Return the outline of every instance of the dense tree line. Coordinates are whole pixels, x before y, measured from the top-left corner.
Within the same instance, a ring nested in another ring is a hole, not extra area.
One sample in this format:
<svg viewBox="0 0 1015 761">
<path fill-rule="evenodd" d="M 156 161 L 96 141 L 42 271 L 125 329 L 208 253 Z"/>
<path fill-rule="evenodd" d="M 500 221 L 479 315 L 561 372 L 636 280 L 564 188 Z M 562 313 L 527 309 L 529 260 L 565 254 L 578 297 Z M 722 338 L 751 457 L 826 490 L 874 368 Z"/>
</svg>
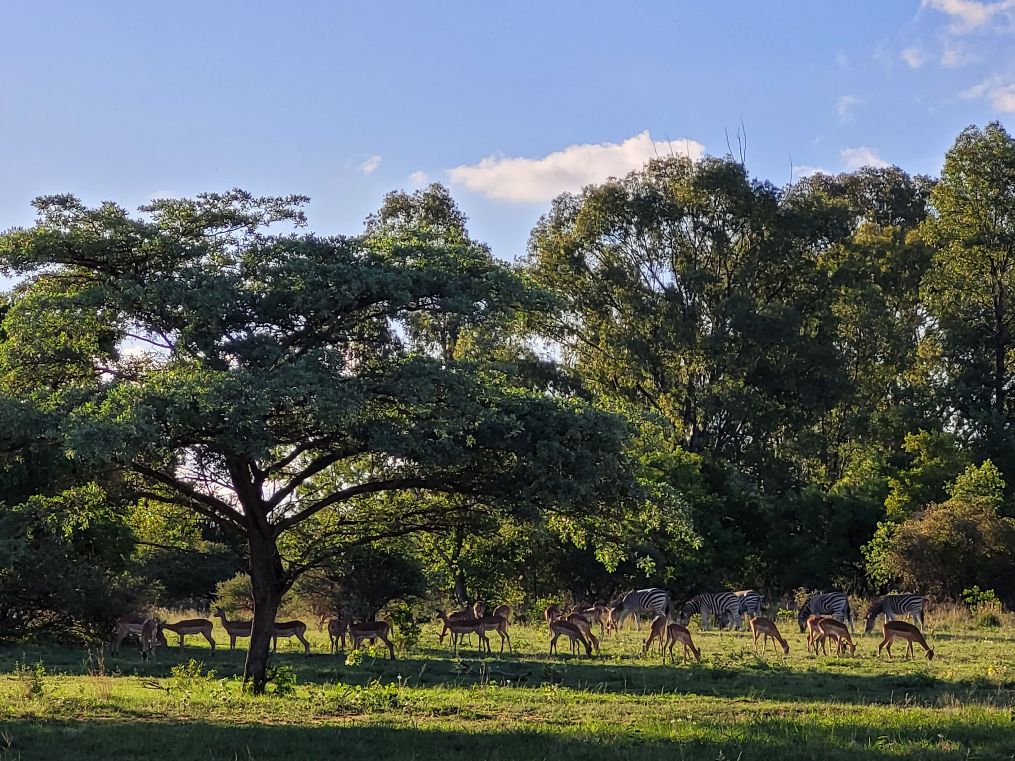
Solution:
<svg viewBox="0 0 1015 761">
<path fill-rule="evenodd" d="M 0 236 L 0 268 L 20 280 L 0 304 L 0 524 L 0 638 L 45 631 L 96 635 L 125 606 L 198 604 L 239 571 L 246 573 L 255 626 L 246 675 L 263 688 L 270 624 L 288 594 L 322 610 L 341 601 L 368 617 L 396 599 L 437 593 L 529 604 L 558 593 L 603 600 L 627 585 L 657 584 L 682 591 L 751 586 L 773 591 L 836 585 L 867 593 L 902 585 L 945 597 L 968 585 L 1002 588 L 1013 568 L 1015 303 L 1015 142 L 997 123 L 961 133 L 936 180 L 889 168 L 811 177 L 783 188 L 755 179 L 734 158 L 657 158 L 640 171 L 557 198 L 533 231 L 526 259 L 509 267 L 473 238 L 448 191 L 437 184 L 414 194 L 392 193 L 359 235 L 327 238 L 304 232 L 303 197 L 257 198 L 241 191 L 154 202 L 133 216 L 111 202 L 91 209 L 69 195 L 37 198 L 38 223 Z"/>
</svg>

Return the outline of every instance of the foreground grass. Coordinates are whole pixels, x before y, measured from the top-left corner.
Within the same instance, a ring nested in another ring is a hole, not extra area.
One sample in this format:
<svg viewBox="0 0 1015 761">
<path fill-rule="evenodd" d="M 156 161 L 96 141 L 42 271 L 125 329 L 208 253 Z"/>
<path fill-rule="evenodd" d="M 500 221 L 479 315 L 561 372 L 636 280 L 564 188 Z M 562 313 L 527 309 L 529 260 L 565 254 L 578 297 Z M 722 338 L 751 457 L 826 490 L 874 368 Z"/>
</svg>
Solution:
<svg viewBox="0 0 1015 761">
<path fill-rule="evenodd" d="M 325 636 L 314 633 L 315 656 L 305 659 L 293 648 L 282 651 L 275 662 L 290 668 L 296 682 L 290 695 L 255 697 L 241 691 L 242 653 L 191 647 L 182 660 L 175 648 L 159 652 L 156 663 L 142 664 L 135 651 L 103 660 L 72 649 L 25 647 L 0 651 L 0 761 L 71 756 L 84 759 L 146 758 L 319 759 L 327 753 L 398 759 L 670 758 L 741 759 L 872 759 L 876 758 L 1015 759 L 1015 663 L 1012 638 L 1001 633 L 953 632 L 931 636 L 939 655 L 932 661 L 877 660 L 875 637 L 862 638 L 857 659 L 806 656 L 801 635 L 790 635 L 791 655 L 756 658 L 745 635 L 699 634 L 703 664 L 662 666 L 657 655 L 641 658 L 637 631 L 607 641 L 597 659 L 549 658 L 543 628 L 512 628 L 515 654 L 480 658 L 469 648 L 458 661 L 437 644 L 433 630 L 397 661 L 327 655 Z M 171 667 L 192 657 L 205 663 L 203 676 L 172 676 Z M 15 665 L 42 662 L 45 675 Z"/>
</svg>

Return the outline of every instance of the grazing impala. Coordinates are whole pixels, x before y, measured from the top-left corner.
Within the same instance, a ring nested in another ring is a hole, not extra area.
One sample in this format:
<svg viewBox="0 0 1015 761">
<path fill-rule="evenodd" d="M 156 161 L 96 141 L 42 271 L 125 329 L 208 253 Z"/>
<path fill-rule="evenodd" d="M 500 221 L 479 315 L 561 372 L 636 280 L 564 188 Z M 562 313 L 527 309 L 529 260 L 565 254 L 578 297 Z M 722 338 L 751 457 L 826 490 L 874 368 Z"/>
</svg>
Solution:
<svg viewBox="0 0 1015 761">
<path fill-rule="evenodd" d="M 642 651 L 644 655 L 648 650 L 654 640 L 658 639 L 660 652 L 661 654 L 664 652 L 666 632 L 668 617 L 663 614 L 659 614 L 652 619 L 648 638 L 644 641 Z"/>
<path fill-rule="evenodd" d="M 130 635 L 141 636 L 143 624 L 150 617 L 142 615 L 128 615 L 120 618 L 117 622 L 114 640 L 111 646 L 111 653 L 115 655 L 119 652 L 120 646 L 125 638 Z M 158 630 L 156 637 L 160 644 L 167 644 L 163 634 Z"/>
<path fill-rule="evenodd" d="M 555 604 L 551 604 L 544 609 L 544 618 L 548 624 L 561 616 L 561 610 L 559 606 Z"/>
<path fill-rule="evenodd" d="M 141 646 L 141 655 L 143 660 L 154 659 L 155 649 L 159 643 L 160 625 L 155 619 L 148 618 L 143 622 L 140 634 Z M 165 642 L 164 637 L 160 641 Z"/>
<path fill-rule="evenodd" d="M 900 639 L 908 642 L 906 657 L 914 657 L 913 643 L 917 643 L 926 651 L 925 655 L 929 661 L 934 658 L 934 650 L 929 647 L 920 629 L 912 624 L 901 621 L 887 621 L 883 626 L 883 632 L 884 638 L 878 649 L 879 657 L 883 646 L 887 649 L 889 657 L 892 659 L 891 646 L 894 641 Z"/>
<path fill-rule="evenodd" d="M 836 641 L 838 655 L 843 655 L 847 647 L 854 656 L 856 652 L 856 646 L 852 640 L 848 627 L 836 619 L 827 617 L 820 620 L 815 624 L 818 634 L 813 643 L 816 656 L 819 643 L 822 647 L 823 654 L 827 654 L 827 639 L 832 639 Z"/>
<path fill-rule="evenodd" d="M 681 642 L 683 646 L 683 661 L 687 661 L 688 650 L 693 654 L 696 660 L 700 662 L 701 658 L 700 650 L 695 647 L 689 631 L 685 626 L 675 623 L 670 623 L 667 627 L 667 645 L 671 661 L 675 660 L 673 654 L 673 648 L 677 642 Z"/>
<path fill-rule="evenodd" d="M 306 658 L 310 656 L 310 646 L 305 636 L 307 626 L 304 622 L 297 620 L 285 622 L 274 622 L 272 632 L 273 644 L 272 651 L 277 653 L 277 642 L 279 638 L 288 638 L 295 637 L 303 644 Z"/>
<path fill-rule="evenodd" d="M 181 655 L 184 651 L 184 641 L 186 635 L 199 634 L 203 635 L 209 644 L 212 656 L 215 652 L 216 644 L 212 635 L 213 625 L 211 621 L 207 619 L 199 618 L 179 621 L 175 623 L 167 623 L 161 624 L 161 629 L 171 631 L 179 636 Z"/>
<path fill-rule="evenodd" d="M 490 650 L 489 642 L 485 634 L 485 625 L 481 623 L 479 619 L 471 618 L 460 620 L 452 620 L 443 610 L 438 610 L 436 613 L 444 623 L 445 627 L 451 632 L 452 644 L 452 652 L 455 657 L 457 655 L 459 640 L 462 635 L 473 633 L 477 633 L 480 639 L 479 648 L 481 652 L 484 648 Z"/>
<path fill-rule="evenodd" d="M 359 649 L 364 639 L 369 639 L 372 643 L 379 638 L 388 647 L 391 660 L 395 660 L 395 654 L 393 645 L 389 638 L 392 628 L 388 621 L 380 620 L 361 622 L 362 623 L 349 623 L 348 628 L 353 641 L 353 650 Z"/>
<path fill-rule="evenodd" d="M 550 644 L 550 654 L 557 652 L 557 640 L 562 635 L 569 637 L 571 641 L 572 653 L 575 651 L 576 643 L 581 643 L 585 648 L 588 656 L 592 656 L 592 650 L 589 642 L 585 637 L 581 629 L 575 624 L 562 618 L 557 618 L 550 620 L 549 625 L 552 636 Z"/>
<path fill-rule="evenodd" d="M 781 645 L 785 654 L 789 654 L 789 646 L 778 630 L 776 625 L 771 619 L 756 616 L 750 619 L 749 624 L 754 640 L 754 647 L 756 654 L 758 650 L 757 643 L 759 636 L 763 636 L 764 647 L 762 653 L 767 652 L 769 639 L 772 639 Z"/>
<path fill-rule="evenodd" d="M 235 620 L 231 621 L 227 619 L 225 611 L 221 608 L 217 608 L 215 615 L 220 618 L 223 627 L 227 632 L 230 638 L 230 650 L 235 650 L 236 641 L 238 637 L 251 637 L 252 621 Z"/>
<path fill-rule="evenodd" d="M 806 620 L 805 627 L 807 634 L 807 648 L 809 654 L 815 642 L 820 633 L 818 629 L 818 623 L 824 619 L 824 616 L 810 614 Z M 814 653 L 817 654 L 815 646 Z"/>
<path fill-rule="evenodd" d="M 566 620 L 576 625 L 582 632 L 589 641 L 596 653 L 600 653 L 600 645 L 599 641 L 592 632 L 591 624 L 591 620 L 586 616 L 578 612 L 567 615 Z"/>
<path fill-rule="evenodd" d="M 495 607 L 492 612 L 492 615 L 496 616 L 500 616 L 506 619 L 510 624 L 512 609 L 510 605 L 502 604 Z"/>
</svg>

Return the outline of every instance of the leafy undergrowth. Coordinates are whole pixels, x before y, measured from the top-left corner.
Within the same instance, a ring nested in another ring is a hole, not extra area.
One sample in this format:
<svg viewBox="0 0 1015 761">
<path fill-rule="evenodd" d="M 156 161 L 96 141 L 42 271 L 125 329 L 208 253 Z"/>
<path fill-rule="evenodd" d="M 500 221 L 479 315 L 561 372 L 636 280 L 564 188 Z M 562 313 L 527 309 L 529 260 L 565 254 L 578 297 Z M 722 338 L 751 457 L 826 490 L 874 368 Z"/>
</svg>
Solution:
<svg viewBox="0 0 1015 761">
<path fill-rule="evenodd" d="M 369 753 L 378 758 L 639 758 L 751 759 L 1012 758 L 1015 753 L 1015 663 L 1009 631 L 931 633 L 935 660 L 891 661 L 876 656 L 878 637 L 859 637 L 858 657 L 810 656 L 804 652 L 803 637 L 785 625 L 792 653 L 756 657 L 745 634 L 698 633 L 703 663 L 663 665 L 657 653 L 641 657 L 638 631 L 606 641 L 597 658 L 549 657 L 544 629 L 512 627 L 515 654 L 479 656 L 474 647 L 466 647 L 456 660 L 428 628 L 421 646 L 392 662 L 365 651 L 352 658 L 327 654 L 325 637 L 315 635 L 315 655 L 305 660 L 294 647 L 280 650 L 268 695 L 257 698 L 241 690 L 242 653 L 190 647 L 182 657 L 175 648 L 160 650 L 154 663 L 142 663 L 134 651 L 115 659 L 68 648 L 19 647 L 0 650 L 0 761 L 54 757 L 72 747 L 75 759 L 162 758 L 170 747 L 174 758 L 319 759 L 325 754 Z"/>
</svg>

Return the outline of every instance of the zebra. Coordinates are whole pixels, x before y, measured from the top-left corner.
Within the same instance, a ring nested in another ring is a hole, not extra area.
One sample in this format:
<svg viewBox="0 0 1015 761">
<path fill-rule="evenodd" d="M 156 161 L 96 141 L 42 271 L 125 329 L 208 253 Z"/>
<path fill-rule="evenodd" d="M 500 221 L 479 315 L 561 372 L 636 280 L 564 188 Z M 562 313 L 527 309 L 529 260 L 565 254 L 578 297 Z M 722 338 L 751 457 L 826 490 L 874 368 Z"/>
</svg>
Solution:
<svg viewBox="0 0 1015 761">
<path fill-rule="evenodd" d="M 742 620 L 745 615 L 749 617 L 761 616 L 763 609 L 763 598 L 761 594 L 754 590 L 748 589 L 749 590 L 734 591 L 733 594 L 740 598 L 740 607 L 737 615 Z"/>
<path fill-rule="evenodd" d="M 927 600 L 924 596 L 916 594 L 890 594 L 874 600 L 867 613 L 866 620 L 865 633 L 870 633 L 878 616 L 884 613 L 888 622 L 907 615 L 911 616 L 914 624 L 918 624 L 922 629 L 924 622 L 924 608 Z"/>
<path fill-rule="evenodd" d="M 640 630 L 639 612 L 649 612 L 653 618 L 658 615 L 664 615 L 669 618 L 671 610 L 671 601 L 669 593 L 659 588 L 647 588 L 626 593 L 611 607 L 612 611 L 613 624 L 618 630 L 622 625 L 625 619 L 633 614 L 637 625 Z"/>
<path fill-rule="evenodd" d="M 829 615 L 847 624 L 851 630 L 853 626 L 853 620 L 848 598 L 845 593 L 838 591 L 818 592 L 809 596 L 800 608 L 798 616 L 798 621 L 801 633 L 805 632 L 807 627 L 807 618 L 811 615 Z"/>
<path fill-rule="evenodd" d="M 741 598 L 731 592 L 721 592 L 719 593 L 705 593 L 699 594 L 689 600 L 682 606 L 678 619 L 685 627 L 691 616 L 701 613 L 701 628 L 704 630 L 708 628 L 710 614 L 715 616 L 721 628 L 724 618 L 733 622 L 737 630 L 741 630 L 740 606 L 742 602 Z"/>
</svg>

